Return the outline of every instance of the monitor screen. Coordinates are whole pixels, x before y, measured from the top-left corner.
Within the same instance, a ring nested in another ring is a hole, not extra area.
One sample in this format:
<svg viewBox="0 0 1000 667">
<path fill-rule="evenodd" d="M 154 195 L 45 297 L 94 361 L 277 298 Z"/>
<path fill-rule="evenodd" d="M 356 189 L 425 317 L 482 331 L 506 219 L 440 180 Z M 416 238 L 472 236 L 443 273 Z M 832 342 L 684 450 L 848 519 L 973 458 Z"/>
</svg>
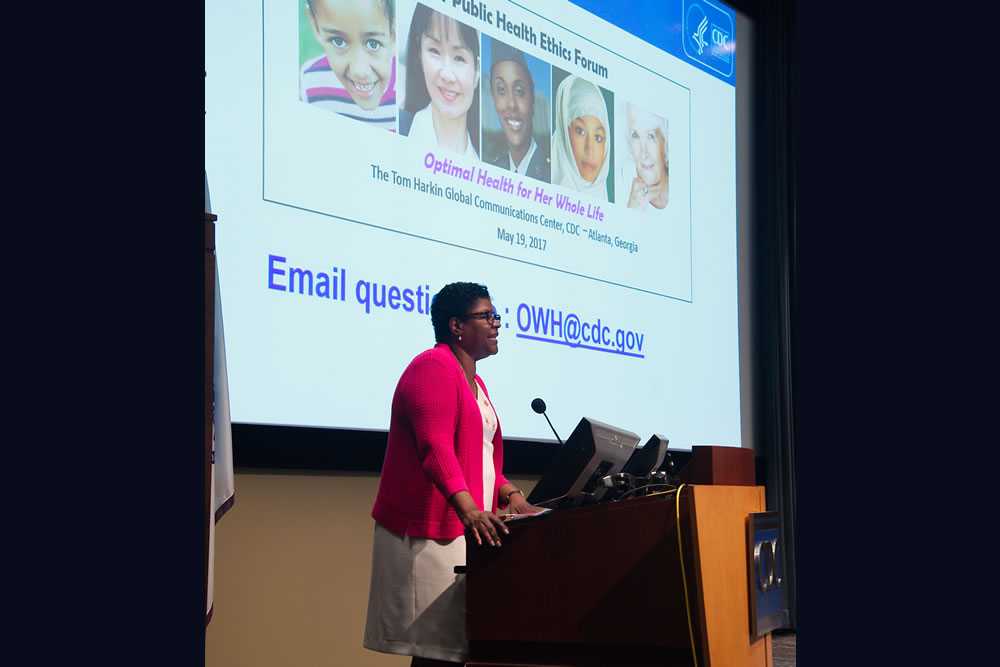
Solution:
<svg viewBox="0 0 1000 667">
<path fill-rule="evenodd" d="M 559 450 L 540 480 L 528 497 L 528 501 L 535 505 L 547 507 L 560 507 L 599 502 L 608 489 L 600 484 L 601 478 L 620 472 L 631 456 L 640 438 L 634 433 L 588 418 L 582 418 L 566 442 Z"/>
<path fill-rule="evenodd" d="M 622 472 L 639 477 L 644 477 L 659 469 L 665 458 L 669 441 L 665 436 L 654 433 L 643 446 L 636 448 L 623 468 Z"/>
</svg>

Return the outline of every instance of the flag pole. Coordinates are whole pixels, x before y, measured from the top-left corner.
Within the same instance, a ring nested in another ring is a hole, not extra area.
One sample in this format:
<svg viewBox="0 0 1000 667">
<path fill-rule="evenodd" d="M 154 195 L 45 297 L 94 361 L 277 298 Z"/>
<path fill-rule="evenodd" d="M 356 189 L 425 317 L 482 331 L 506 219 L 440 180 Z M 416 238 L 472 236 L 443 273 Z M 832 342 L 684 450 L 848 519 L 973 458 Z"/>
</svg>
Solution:
<svg viewBox="0 0 1000 667">
<path fill-rule="evenodd" d="M 215 224 L 219 217 L 212 214 L 206 171 L 205 178 L 205 253 L 206 263 L 205 276 L 206 304 L 206 362 L 208 370 L 207 385 L 208 412 L 206 413 L 208 438 L 206 445 L 206 533 L 205 620 L 206 626 L 211 620 L 214 607 L 215 551 L 215 525 L 235 502 L 235 483 L 225 338 L 218 265 L 215 243 Z"/>
<path fill-rule="evenodd" d="M 204 524 L 203 529 L 205 549 L 204 559 L 203 598 L 205 600 L 206 626 L 211 618 L 212 595 L 211 591 L 214 527 L 212 483 L 213 479 L 212 468 L 214 417 L 214 381 L 215 297 L 216 276 L 215 265 L 215 222 L 218 217 L 206 210 L 204 221 L 204 354 L 203 384 L 204 388 L 203 443 L 204 506 L 203 510 Z"/>
</svg>

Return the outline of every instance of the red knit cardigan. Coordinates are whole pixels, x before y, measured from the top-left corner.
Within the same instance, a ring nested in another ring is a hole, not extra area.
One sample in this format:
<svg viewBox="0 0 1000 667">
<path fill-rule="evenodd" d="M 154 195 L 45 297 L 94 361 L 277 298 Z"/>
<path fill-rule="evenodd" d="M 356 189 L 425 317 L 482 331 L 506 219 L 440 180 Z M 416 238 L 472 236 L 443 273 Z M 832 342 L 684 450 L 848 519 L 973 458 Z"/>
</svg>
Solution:
<svg viewBox="0 0 1000 667">
<path fill-rule="evenodd" d="M 401 376 L 393 396 L 387 448 L 372 516 L 382 526 L 396 534 L 436 539 L 452 539 L 465 533 L 455 508 L 446 500 L 457 491 L 467 490 L 481 511 L 484 507 L 482 417 L 461 365 L 446 343 L 439 343 L 433 348 L 423 352 L 413 359 Z M 493 460 L 496 476 L 494 488 L 487 490 L 493 497 L 493 508 L 498 508 L 498 490 L 509 481 L 503 475 L 503 446 L 499 421 L 493 440 Z M 486 387 L 478 374 L 475 379 L 485 393 Z"/>
</svg>

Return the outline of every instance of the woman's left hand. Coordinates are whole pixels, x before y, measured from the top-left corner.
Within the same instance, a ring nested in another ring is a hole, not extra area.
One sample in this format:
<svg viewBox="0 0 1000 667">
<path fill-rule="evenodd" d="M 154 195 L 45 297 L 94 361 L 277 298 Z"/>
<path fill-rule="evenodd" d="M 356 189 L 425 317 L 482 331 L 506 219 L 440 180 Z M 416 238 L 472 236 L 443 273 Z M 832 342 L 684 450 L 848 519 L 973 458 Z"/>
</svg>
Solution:
<svg viewBox="0 0 1000 667">
<path fill-rule="evenodd" d="M 543 510 L 542 509 L 527 502 L 523 495 L 519 493 L 517 493 L 510 498 L 508 506 L 508 512 L 512 514 L 535 514 Z"/>
</svg>

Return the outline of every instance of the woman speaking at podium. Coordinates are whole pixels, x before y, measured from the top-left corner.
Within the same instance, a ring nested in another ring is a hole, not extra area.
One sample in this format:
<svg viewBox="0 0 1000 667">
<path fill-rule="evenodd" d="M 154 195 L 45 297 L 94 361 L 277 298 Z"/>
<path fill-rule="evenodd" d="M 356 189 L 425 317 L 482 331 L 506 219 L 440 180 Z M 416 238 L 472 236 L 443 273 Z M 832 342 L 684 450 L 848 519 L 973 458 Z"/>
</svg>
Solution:
<svg viewBox="0 0 1000 667">
<path fill-rule="evenodd" d="M 465 532 L 478 543 L 499 547 L 507 529 L 493 510 L 504 504 L 512 514 L 538 511 L 502 474 L 503 446 L 499 421 L 482 380 L 476 373 L 477 361 L 498 353 L 499 318 L 486 287 L 471 283 L 451 283 L 440 290 L 431 301 L 431 317 L 437 344 L 414 358 L 401 375 L 392 400 L 388 444 L 372 515 L 376 522 L 373 546 L 372 574 L 364 646 L 376 651 L 413 656 L 412 667 L 465 661 L 467 654 L 464 575 L 455 575 L 454 566 L 465 564 Z"/>
</svg>

